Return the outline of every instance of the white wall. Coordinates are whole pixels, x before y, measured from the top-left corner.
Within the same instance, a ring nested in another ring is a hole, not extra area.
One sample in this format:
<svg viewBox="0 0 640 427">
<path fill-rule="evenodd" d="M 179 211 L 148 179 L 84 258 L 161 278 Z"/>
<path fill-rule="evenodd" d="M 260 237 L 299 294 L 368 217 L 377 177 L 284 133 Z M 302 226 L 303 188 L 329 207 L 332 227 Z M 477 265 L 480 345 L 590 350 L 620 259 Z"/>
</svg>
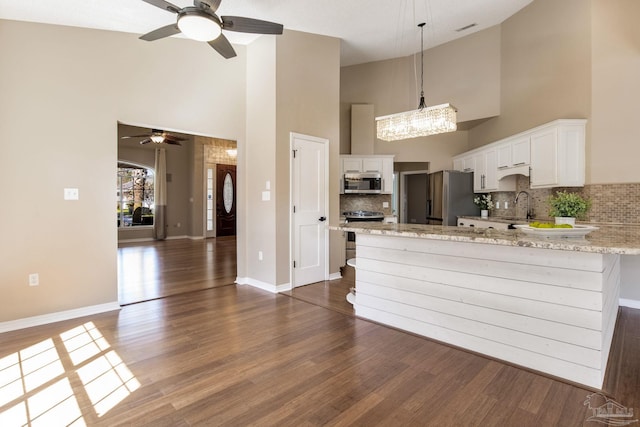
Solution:
<svg viewBox="0 0 640 427">
<path fill-rule="evenodd" d="M 0 256 L 0 322 L 117 301 L 117 276 L 116 265 L 117 233 L 114 218 L 114 190 L 117 156 L 117 121 L 154 127 L 159 124 L 173 130 L 237 140 L 240 147 L 245 145 L 245 89 L 246 49 L 237 46 L 238 58 L 226 61 L 205 44 L 181 39 L 165 39 L 150 43 L 138 40 L 138 35 L 0 20 L 0 148 L 2 193 Z M 80 201 L 62 201 L 64 187 L 79 187 Z M 40 287 L 28 287 L 27 280 L 29 273 L 40 273 Z"/>
</svg>

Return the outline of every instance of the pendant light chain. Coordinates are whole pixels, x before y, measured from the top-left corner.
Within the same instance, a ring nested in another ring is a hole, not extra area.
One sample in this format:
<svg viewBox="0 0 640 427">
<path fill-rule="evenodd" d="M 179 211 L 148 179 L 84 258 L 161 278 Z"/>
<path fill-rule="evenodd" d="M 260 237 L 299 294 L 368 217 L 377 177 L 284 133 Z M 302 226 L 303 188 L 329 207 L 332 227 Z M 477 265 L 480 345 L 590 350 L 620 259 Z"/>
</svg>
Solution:
<svg viewBox="0 0 640 427">
<path fill-rule="evenodd" d="M 427 107 L 426 106 L 424 95 L 424 51 L 424 29 L 425 23 L 421 23 L 417 25 L 421 28 L 421 86 L 420 99 L 418 109 L 421 110 Z"/>
</svg>

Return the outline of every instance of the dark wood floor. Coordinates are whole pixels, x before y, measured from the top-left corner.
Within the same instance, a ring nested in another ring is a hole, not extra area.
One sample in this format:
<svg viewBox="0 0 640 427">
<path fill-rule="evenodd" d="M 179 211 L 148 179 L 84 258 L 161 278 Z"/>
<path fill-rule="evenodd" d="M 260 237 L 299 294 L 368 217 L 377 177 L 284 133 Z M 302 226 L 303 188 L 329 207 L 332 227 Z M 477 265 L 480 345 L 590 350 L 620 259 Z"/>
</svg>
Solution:
<svg viewBox="0 0 640 427">
<path fill-rule="evenodd" d="M 583 403 L 592 391 L 377 324 L 291 296 L 273 294 L 247 286 L 231 285 L 184 293 L 124 307 L 119 311 L 0 334 L 0 425 L 64 425 L 81 421 L 89 425 L 183 426 L 198 425 L 263 426 L 340 425 L 438 426 L 461 425 L 498 426 L 603 425 L 586 421 L 592 413 Z M 640 310 L 622 309 L 606 384 L 610 397 L 638 413 L 640 409 Z M 309 285 L 323 289 L 342 281 Z M 5 420 L 10 415 L 17 416 L 21 424 Z"/>
</svg>

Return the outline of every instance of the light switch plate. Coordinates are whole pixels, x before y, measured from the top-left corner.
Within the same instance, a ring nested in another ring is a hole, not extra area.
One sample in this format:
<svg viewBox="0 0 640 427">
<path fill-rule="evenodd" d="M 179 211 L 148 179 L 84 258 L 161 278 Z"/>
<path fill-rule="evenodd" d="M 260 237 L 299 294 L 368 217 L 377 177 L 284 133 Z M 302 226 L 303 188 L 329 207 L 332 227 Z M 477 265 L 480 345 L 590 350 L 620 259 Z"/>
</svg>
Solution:
<svg viewBox="0 0 640 427">
<path fill-rule="evenodd" d="M 79 189 L 77 188 L 65 188 L 64 191 L 64 200 L 79 200 Z"/>
<path fill-rule="evenodd" d="M 270 191 L 263 191 L 262 194 L 262 201 L 269 201 L 270 199 Z"/>
</svg>

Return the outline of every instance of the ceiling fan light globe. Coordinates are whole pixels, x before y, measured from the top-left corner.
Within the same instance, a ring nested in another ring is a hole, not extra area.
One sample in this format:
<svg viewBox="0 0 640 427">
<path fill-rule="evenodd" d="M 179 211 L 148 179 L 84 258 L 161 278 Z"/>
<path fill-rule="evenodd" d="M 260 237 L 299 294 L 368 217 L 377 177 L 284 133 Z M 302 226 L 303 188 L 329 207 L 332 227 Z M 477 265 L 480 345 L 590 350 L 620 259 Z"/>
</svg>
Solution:
<svg viewBox="0 0 640 427">
<path fill-rule="evenodd" d="M 199 14 L 185 14 L 178 17 L 177 25 L 182 33 L 189 38 L 199 41 L 212 41 L 219 37 L 221 33 L 221 27 L 215 20 L 208 16 Z"/>
<path fill-rule="evenodd" d="M 149 137 L 154 143 L 159 144 L 163 142 L 164 141 L 164 137 L 161 135 L 153 135 Z"/>
</svg>

